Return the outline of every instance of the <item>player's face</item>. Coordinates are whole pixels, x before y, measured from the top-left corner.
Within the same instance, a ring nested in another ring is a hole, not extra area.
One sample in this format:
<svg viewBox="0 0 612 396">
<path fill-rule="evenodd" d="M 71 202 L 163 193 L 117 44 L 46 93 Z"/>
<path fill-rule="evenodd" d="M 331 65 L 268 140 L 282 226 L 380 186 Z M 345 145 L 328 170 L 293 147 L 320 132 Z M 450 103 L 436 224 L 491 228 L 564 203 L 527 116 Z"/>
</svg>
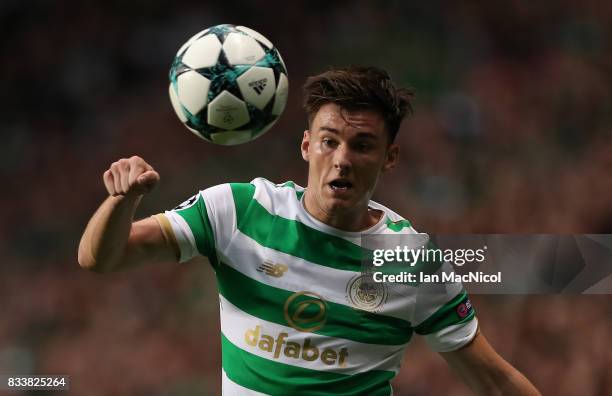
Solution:
<svg viewBox="0 0 612 396">
<path fill-rule="evenodd" d="M 374 191 L 381 173 L 394 167 L 398 159 L 399 147 L 395 144 L 389 145 L 389 139 L 382 115 L 377 112 L 368 110 L 346 110 L 333 103 L 329 103 L 322 106 L 314 117 L 309 130 L 305 131 L 301 148 L 303 157 L 309 164 L 308 189 L 306 196 L 308 209 L 318 218 L 341 215 L 362 216 L 367 213 L 367 205 Z"/>
</svg>

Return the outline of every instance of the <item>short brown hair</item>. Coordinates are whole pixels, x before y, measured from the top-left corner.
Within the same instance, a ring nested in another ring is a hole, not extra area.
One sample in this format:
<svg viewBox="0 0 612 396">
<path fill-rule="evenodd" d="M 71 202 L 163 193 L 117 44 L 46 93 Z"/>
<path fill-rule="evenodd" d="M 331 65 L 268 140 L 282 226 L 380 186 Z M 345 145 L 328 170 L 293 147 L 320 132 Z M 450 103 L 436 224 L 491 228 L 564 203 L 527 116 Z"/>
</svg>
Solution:
<svg viewBox="0 0 612 396">
<path fill-rule="evenodd" d="M 393 142 L 398 131 L 402 120 L 406 114 L 412 114 L 412 101 L 415 95 L 411 89 L 395 87 L 387 71 L 374 67 L 351 66 L 346 68 L 333 68 L 323 73 L 308 78 L 303 88 L 305 96 L 303 106 L 307 114 L 309 124 L 311 124 L 318 110 L 327 103 L 334 103 L 349 110 L 360 109 L 370 109 L 380 112 L 383 117 L 390 138 L 389 142 Z"/>
</svg>

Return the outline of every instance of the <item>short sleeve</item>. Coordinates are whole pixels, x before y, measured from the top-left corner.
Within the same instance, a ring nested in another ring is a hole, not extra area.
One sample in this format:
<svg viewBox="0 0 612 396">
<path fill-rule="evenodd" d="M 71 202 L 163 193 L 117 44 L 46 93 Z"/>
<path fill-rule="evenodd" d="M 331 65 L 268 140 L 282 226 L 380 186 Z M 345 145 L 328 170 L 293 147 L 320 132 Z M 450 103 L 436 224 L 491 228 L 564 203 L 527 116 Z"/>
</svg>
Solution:
<svg viewBox="0 0 612 396">
<path fill-rule="evenodd" d="M 179 262 L 185 262 L 196 256 L 206 256 L 215 268 L 218 262 L 217 251 L 218 239 L 226 237 L 233 227 L 234 216 L 233 201 L 230 187 L 227 183 L 206 189 L 199 192 L 175 208 L 157 216 L 164 216 L 168 221 L 158 220 L 165 232 L 173 236 L 180 254 Z"/>
<path fill-rule="evenodd" d="M 419 285 L 416 297 L 413 318 L 414 330 L 417 334 L 424 335 L 430 348 L 437 352 L 449 352 L 460 348 L 470 343 L 478 331 L 478 322 L 475 316 L 475 311 L 469 298 L 461 283 L 457 282 L 443 284 L 433 283 Z M 449 264 L 445 262 L 437 272 L 450 271 Z"/>
</svg>

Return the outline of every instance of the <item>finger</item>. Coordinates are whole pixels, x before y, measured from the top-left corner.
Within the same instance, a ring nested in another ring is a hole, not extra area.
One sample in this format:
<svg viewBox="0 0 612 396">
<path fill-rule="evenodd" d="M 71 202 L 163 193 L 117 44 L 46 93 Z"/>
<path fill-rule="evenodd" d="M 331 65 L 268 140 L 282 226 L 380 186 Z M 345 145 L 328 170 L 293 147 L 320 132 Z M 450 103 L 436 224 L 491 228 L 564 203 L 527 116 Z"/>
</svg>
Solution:
<svg viewBox="0 0 612 396">
<path fill-rule="evenodd" d="M 139 176 L 137 180 L 140 185 L 149 185 L 156 184 L 159 180 L 159 175 L 156 171 L 152 170 L 145 172 Z"/>
<path fill-rule="evenodd" d="M 147 170 L 153 170 L 153 168 L 144 160 L 141 157 L 137 156 L 132 156 L 129 160 L 129 161 L 132 167 L 133 166 L 137 165 Z"/>
<path fill-rule="evenodd" d="M 122 191 L 124 193 L 126 193 L 130 191 L 129 175 L 130 166 L 128 161 L 123 160 L 119 162 L 120 180 Z"/>
<path fill-rule="evenodd" d="M 145 192 L 149 192 L 158 182 L 160 178 L 159 174 L 154 170 L 150 170 L 140 175 L 137 180 L 138 184 L 142 187 Z"/>
<path fill-rule="evenodd" d="M 146 171 L 143 165 L 141 164 L 132 164 L 129 169 L 128 182 L 130 188 L 135 184 L 137 184 L 137 181 L 138 177 Z"/>
<path fill-rule="evenodd" d="M 118 169 L 116 165 L 117 164 L 113 164 L 110 169 L 110 171 L 112 175 L 115 192 L 114 196 L 122 194 L 122 189 L 120 179 L 121 177 Z"/>
<path fill-rule="evenodd" d="M 110 170 L 106 170 L 103 175 L 103 181 L 108 193 L 112 196 L 116 195 L 114 182 L 113 177 L 113 176 Z"/>
</svg>

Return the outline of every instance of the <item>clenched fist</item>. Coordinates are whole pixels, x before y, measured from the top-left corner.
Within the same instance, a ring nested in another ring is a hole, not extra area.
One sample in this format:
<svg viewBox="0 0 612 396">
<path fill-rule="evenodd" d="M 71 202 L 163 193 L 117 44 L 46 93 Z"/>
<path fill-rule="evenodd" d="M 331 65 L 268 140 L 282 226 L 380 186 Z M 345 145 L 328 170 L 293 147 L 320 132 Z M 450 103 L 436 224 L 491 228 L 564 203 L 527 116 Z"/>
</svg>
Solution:
<svg viewBox="0 0 612 396">
<path fill-rule="evenodd" d="M 142 195 L 150 192 L 160 179 L 159 174 L 146 162 L 141 158 L 137 156 L 133 156 L 128 159 L 121 159 L 113 163 L 108 170 L 104 172 L 103 179 L 106 189 L 111 196 L 128 195 Z"/>
</svg>

